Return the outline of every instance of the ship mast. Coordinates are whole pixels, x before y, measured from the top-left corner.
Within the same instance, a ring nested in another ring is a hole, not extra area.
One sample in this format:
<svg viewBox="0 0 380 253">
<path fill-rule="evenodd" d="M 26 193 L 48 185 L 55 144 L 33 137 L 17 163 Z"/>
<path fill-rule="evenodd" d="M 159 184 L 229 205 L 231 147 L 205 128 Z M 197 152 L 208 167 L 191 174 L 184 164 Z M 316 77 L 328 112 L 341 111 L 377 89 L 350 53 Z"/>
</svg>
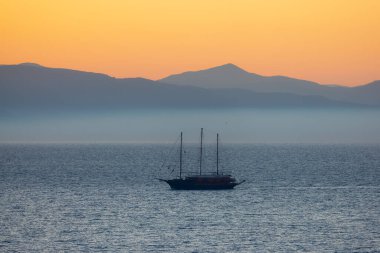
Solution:
<svg viewBox="0 0 380 253">
<path fill-rule="evenodd" d="M 217 155 L 216 153 L 217 157 L 216 166 L 217 169 L 216 174 L 219 175 L 218 171 L 219 173 L 219 135 L 217 132 Z"/>
<path fill-rule="evenodd" d="M 182 156 L 183 150 L 182 152 L 183 146 L 182 148 L 183 144 L 183 134 L 181 131 L 180 138 L 180 163 L 179 176 L 181 180 L 182 176 L 181 178 L 182 175 Z"/>
<path fill-rule="evenodd" d="M 203 128 L 201 128 L 201 135 L 200 150 L 200 160 L 199 175 L 203 174 L 202 173 L 202 163 L 203 147 Z"/>
</svg>

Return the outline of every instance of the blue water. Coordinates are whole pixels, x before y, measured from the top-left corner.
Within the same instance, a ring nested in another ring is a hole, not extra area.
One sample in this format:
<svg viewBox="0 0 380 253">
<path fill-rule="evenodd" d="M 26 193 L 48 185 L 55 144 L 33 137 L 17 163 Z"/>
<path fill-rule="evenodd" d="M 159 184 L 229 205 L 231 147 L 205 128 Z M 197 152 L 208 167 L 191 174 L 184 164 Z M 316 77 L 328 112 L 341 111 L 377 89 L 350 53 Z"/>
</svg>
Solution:
<svg viewBox="0 0 380 253">
<path fill-rule="evenodd" d="M 2 144 L 0 150 L 0 252 L 323 252 L 380 252 L 380 145 L 273 145 L 223 145 L 221 152 L 222 169 L 232 172 L 236 177 L 248 180 L 234 190 L 222 191 L 173 191 L 164 183 L 157 181 L 156 177 L 169 177 L 172 167 L 177 160 L 176 151 L 169 145 L 147 145 L 98 144 L 90 145 L 68 144 Z M 196 170 L 196 147 L 185 147 L 185 171 Z M 214 170 L 214 150 L 208 146 L 205 167 Z"/>
</svg>

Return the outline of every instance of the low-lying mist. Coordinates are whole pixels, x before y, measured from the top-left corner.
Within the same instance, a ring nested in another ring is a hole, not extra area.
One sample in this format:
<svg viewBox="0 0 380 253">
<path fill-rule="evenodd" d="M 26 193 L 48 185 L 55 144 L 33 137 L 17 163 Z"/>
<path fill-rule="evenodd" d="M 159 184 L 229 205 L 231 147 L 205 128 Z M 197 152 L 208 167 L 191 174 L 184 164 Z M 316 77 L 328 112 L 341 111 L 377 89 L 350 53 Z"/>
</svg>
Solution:
<svg viewBox="0 0 380 253">
<path fill-rule="evenodd" d="M 70 113 L 4 117 L 0 118 L 0 142 L 112 142 L 147 143 L 173 143 L 181 130 L 184 132 L 184 142 L 198 142 L 200 127 L 205 128 L 205 142 L 214 142 L 216 132 L 220 133 L 224 143 L 374 143 L 380 143 L 380 110 L 356 109 L 261 109 L 254 110 L 141 110 L 121 112 L 85 113 Z"/>
</svg>

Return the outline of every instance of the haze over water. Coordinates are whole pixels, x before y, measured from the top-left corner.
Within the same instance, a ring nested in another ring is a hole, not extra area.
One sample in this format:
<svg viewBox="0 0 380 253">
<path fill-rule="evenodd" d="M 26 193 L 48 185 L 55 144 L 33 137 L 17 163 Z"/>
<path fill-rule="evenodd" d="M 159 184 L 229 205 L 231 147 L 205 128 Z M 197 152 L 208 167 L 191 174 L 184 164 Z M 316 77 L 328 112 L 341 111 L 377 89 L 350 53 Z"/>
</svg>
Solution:
<svg viewBox="0 0 380 253">
<path fill-rule="evenodd" d="M 185 135 L 185 142 L 198 142 L 200 127 L 206 128 L 206 141 L 214 141 L 215 133 L 220 132 L 224 142 L 243 143 L 380 143 L 380 110 L 376 109 L 262 109 L 232 110 L 138 110 L 115 113 L 88 113 L 68 114 L 62 113 L 43 114 L 19 117 L 6 117 L 0 120 L 0 142 L 144 142 L 150 143 L 154 142 L 169 143 L 182 130 Z"/>
</svg>

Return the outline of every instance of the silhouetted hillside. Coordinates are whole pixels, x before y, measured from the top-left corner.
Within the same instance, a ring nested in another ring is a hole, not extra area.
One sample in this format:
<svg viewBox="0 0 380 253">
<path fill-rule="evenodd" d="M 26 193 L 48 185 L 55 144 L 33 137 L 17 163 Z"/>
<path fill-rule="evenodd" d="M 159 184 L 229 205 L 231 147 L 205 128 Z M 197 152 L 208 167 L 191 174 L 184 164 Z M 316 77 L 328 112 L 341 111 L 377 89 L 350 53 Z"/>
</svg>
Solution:
<svg viewBox="0 0 380 253">
<path fill-rule="evenodd" d="M 201 84 L 194 81 L 193 86 L 173 85 L 141 78 L 130 78 L 118 79 L 102 74 L 55 68 L 48 68 L 29 63 L 17 65 L 6 65 L 0 66 L 0 113 L 5 113 L 13 111 L 29 111 L 68 110 L 72 111 L 85 110 L 122 110 L 132 108 L 231 108 L 242 107 L 246 108 L 253 107 L 310 107 L 355 106 L 351 103 L 343 103 L 314 95 L 308 96 L 279 92 L 256 92 L 244 89 L 238 85 L 232 87 L 217 86 L 202 88 L 196 86 Z M 221 81 L 226 80 L 233 81 L 241 75 L 245 78 L 264 78 L 250 74 L 231 65 L 208 70 L 214 77 Z M 366 88 L 362 87 L 360 92 L 367 93 Z M 373 84 L 374 90 L 379 84 Z"/>
<path fill-rule="evenodd" d="M 161 82 L 180 85 L 191 85 L 206 88 L 239 88 L 261 93 L 264 92 L 269 93 L 273 92 L 280 93 L 290 93 L 298 95 L 305 95 L 322 96 L 332 100 L 371 105 L 380 105 L 380 82 L 378 81 L 370 84 L 352 88 L 334 85 L 321 85 L 317 83 L 308 81 L 291 78 L 283 76 L 262 76 L 248 72 L 232 64 L 227 64 L 221 66 L 199 71 L 187 72 L 170 76 L 160 80 Z"/>
</svg>

